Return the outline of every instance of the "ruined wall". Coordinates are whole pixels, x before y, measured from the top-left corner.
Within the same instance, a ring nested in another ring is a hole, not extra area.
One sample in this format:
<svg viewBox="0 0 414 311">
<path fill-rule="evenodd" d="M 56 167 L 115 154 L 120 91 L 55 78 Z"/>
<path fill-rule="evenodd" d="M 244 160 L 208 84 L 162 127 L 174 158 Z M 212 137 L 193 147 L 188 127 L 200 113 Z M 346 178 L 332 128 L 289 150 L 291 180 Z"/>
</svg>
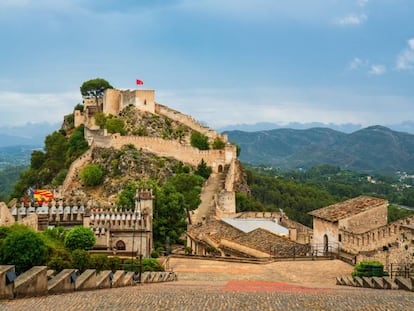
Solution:
<svg viewBox="0 0 414 311">
<path fill-rule="evenodd" d="M 344 229 L 348 231 L 356 233 L 360 233 L 364 232 L 383 226 L 387 224 L 387 212 L 388 202 L 384 202 L 384 203 L 372 208 L 368 210 L 349 217 L 344 219 L 339 220 L 339 228 Z"/>
<path fill-rule="evenodd" d="M 407 225 L 414 224 L 414 216 L 409 217 L 363 233 L 357 233 L 351 232 L 347 230 L 339 230 L 342 237 L 341 247 L 343 250 L 352 254 L 356 254 L 360 252 L 368 251 L 372 251 L 377 249 L 381 249 L 385 246 L 399 241 L 400 237 L 400 227 L 403 225 Z"/>
</svg>

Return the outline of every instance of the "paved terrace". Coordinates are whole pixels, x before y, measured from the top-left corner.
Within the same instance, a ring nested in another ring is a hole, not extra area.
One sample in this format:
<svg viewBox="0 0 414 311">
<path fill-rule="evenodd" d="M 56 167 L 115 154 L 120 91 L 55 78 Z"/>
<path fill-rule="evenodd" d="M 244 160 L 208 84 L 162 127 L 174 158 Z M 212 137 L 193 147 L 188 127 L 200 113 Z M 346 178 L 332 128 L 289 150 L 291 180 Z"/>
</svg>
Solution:
<svg viewBox="0 0 414 311">
<path fill-rule="evenodd" d="M 215 261 L 180 259 L 171 259 L 170 265 L 178 274 L 178 282 L 140 285 L 134 287 L 78 292 L 67 294 L 0 302 L 0 310 L 152 310 L 299 310 L 414 310 L 414 293 L 402 291 L 391 291 L 343 287 L 335 285 L 335 277 L 352 272 L 352 267 L 340 261 L 294 262 L 279 262 L 263 265 L 230 263 Z"/>
</svg>

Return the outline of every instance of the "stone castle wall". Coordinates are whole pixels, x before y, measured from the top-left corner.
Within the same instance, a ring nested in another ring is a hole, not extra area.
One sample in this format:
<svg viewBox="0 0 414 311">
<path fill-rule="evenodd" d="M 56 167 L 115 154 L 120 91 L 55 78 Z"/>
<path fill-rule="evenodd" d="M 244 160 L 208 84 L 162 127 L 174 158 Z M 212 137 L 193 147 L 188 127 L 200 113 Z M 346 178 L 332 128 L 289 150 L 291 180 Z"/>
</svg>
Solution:
<svg viewBox="0 0 414 311">
<path fill-rule="evenodd" d="M 233 159 L 230 164 L 226 177 L 225 182 L 225 190 L 228 191 L 234 191 L 235 174 L 236 166 L 236 158 L 233 158 Z"/>
<path fill-rule="evenodd" d="M 412 216 L 407 218 L 399 220 L 395 222 L 377 228 L 364 233 L 359 233 L 359 234 L 344 230 L 338 230 L 342 237 L 341 249 L 347 252 L 352 254 L 356 254 L 360 252 L 364 252 L 371 251 L 382 248 L 389 245 L 396 242 L 400 237 L 400 227 L 403 225 L 407 225 L 414 224 L 414 216 Z"/>
<path fill-rule="evenodd" d="M 62 185 L 61 190 L 60 197 L 63 197 L 67 195 L 70 186 L 73 181 L 77 180 L 77 176 L 83 166 L 90 162 L 92 158 L 92 152 L 95 145 L 92 142 L 92 144 L 88 150 L 71 164 L 68 170 L 68 172 Z"/>
<path fill-rule="evenodd" d="M 120 149 L 123 146 L 131 144 L 135 146 L 138 149 L 142 149 L 157 154 L 158 156 L 171 157 L 188 164 L 196 166 L 200 163 L 202 159 L 210 166 L 211 166 L 214 172 L 218 172 L 221 166 L 222 170 L 226 164 L 230 164 L 232 159 L 236 157 L 236 150 L 235 146 L 229 145 L 222 150 L 200 150 L 191 146 L 183 145 L 178 142 L 155 137 L 135 136 L 120 136 L 119 134 L 115 134 L 108 137 L 94 138 L 94 142 L 95 146 L 99 147 Z"/>
<path fill-rule="evenodd" d="M 208 137 L 211 142 L 217 137 L 218 137 L 225 142 L 229 142 L 228 141 L 227 135 L 223 134 L 219 134 L 214 130 L 206 126 L 202 125 L 196 120 L 190 116 L 181 113 L 166 106 L 158 104 L 155 104 L 155 113 L 165 116 L 175 121 L 177 121 L 196 131 L 200 132 Z"/>
</svg>

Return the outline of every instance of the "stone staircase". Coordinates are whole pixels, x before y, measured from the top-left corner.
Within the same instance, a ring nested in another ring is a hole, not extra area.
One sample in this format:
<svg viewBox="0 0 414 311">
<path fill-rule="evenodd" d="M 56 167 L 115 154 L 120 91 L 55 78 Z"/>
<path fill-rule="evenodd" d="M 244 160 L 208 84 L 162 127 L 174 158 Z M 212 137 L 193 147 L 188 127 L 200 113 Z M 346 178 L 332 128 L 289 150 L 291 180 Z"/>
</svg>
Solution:
<svg viewBox="0 0 414 311">
<path fill-rule="evenodd" d="M 212 173 L 204 185 L 200 196 L 201 202 L 198 208 L 190 213 L 191 223 L 196 224 L 201 223 L 215 212 L 211 210 L 214 204 L 214 195 L 222 190 L 223 190 L 223 177 L 225 173 Z"/>
</svg>

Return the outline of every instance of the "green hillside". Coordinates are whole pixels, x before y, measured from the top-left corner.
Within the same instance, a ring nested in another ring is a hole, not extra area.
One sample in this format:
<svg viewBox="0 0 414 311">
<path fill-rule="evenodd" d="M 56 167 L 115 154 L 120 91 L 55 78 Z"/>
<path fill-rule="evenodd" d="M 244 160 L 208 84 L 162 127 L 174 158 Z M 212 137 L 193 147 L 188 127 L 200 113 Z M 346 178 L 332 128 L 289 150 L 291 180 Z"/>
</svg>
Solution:
<svg viewBox="0 0 414 311">
<path fill-rule="evenodd" d="M 241 148 L 240 161 L 250 164 L 263 164 L 285 170 L 302 168 L 307 169 L 320 164 L 326 164 L 338 166 L 342 168 L 371 173 L 392 173 L 396 171 L 414 172 L 414 135 L 406 133 L 393 131 L 385 127 L 379 126 L 373 126 L 348 134 L 343 133 L 327 128 L 316 128 L 305 130 L 279 129 L 267 131 L 251 132 L 231 131 L 227 133 L 230 140 L 238 144 Z"/>
</svg>

